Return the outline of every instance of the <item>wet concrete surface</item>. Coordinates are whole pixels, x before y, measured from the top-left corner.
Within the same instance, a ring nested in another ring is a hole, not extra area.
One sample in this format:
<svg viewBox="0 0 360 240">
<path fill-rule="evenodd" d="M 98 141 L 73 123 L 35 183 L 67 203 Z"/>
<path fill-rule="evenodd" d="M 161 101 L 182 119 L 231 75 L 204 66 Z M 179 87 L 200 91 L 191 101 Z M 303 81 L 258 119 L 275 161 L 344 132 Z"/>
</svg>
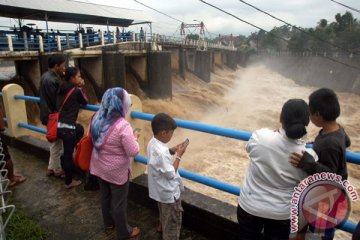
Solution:
<svg viewBox="0 0 360 240">
<path fill-rule="evenodd" d="M 16 171 L 28 178 L 25 182 L 11 189 L 13 191 L 12 198 L 16 207 L 23 210 L 44 228 L 48 231 L 49 235 L 48 239 L 61 240 L 81 240 L 88 239 L 109 240 L 116 239 L 116 235 L 114 230 L 109 230 L 105 231 L 103 226 L 100 203 L 100 191 L 85 191 L 82 186 L 69 190 L 64 188 L 64 181 L 58 178 L 46 176 L 47 163 L 46 159 L 22 151 L 18 149 L 10 148 L 10 152 L 14 162 Z M 156 232 L 156 226 L 158 222 L 158 213 L 154 210 L 143 206 L 129 200 L 128 211 L 128 221 L 131 226 L 138 226 L 141 230 L 141 236 L 134 239 L 155 240 L 161 239 L 161 235 Z M 188 228 L 183 227 L 180 239 L 189 240 L 202 240 L 209 239 Z"/>
</svg>

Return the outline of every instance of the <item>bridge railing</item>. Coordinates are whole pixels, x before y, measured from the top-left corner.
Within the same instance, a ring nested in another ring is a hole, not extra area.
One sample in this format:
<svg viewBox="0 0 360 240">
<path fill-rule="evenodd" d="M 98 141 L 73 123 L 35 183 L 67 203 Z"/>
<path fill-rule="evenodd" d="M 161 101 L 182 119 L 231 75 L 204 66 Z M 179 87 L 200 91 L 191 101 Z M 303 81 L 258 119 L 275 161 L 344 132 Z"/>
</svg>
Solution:
<svg viewBox="0 0 360 240">
<path fill-rule="evenodd" d="M 217 43 L 201 39 L 197 40 L 172 36 L 144 33 L 142 36 L 140 33 L 130 32 L 119 33 L 113 32 L 106 32 L 78 33 L 59 33 L 51 32 L 47 34 L 45 33 L 39 33 L 33 32 L 29 35 L 25 32 L 19 32 L 15 34 L 11 31 L 0 31 L 0 51 L 33 51 L 46 52 L 61 51 L 66 49 L 81 48 L 98 45 L 114 44 L 120 42 L 154 42 L 159 44 L 176 45 L 182 45 L 194 47 L 203 50 L 210 48 L 215 49 L 221 49 L 233 51 L 237 49 L 232 46 L 226 46 L 219 42 Z"/>
<path fill-rule="evenodd" d="M 227 128 L 196 122 L 179 119 L 175 119 L 178 127 L 211 134 L 236 139 L 246 141 L 248 141 L 252 133 L 250 132 Z M 240 191 L 240 187 L 236 186 L 208 177 L 183 169 L 178 169 L 181 176 L 189 180 L 235 195 L 239 197 Z M 35 102 L 40 102 L 39 97 L 25 96 L 23 95 L 23 91 L 18 91 L 18 93 L 12 93 L 13 102 L 11 110 L 15 108 L 14 104 L 21 104 L 17 101 L 21 100 Z M 155 115 L 130 109 L 130 118 L 134 120 L 140 120 L 151 121 Z M 25 122 L 20 120 L 15 123 L 13 127 L 35 131 L 41 133 L 46 134 L 46 129 L 27 124 L 26 119 Z M 360 164 L 360 154 L 355 152 L 347 151 L 346 156 L 348 163 Z M 351 233 L 355 232 L 356 224 L 349 221 L 347 221 L 338 227 L 338 228 L 344 231 Z M 92 105 L 83 105 L 82 109 L 93 111 L 97 111 L 100 106 Z M 134 158 L 135 161 L 143 164 L 147 164 L 147 158 L 139 155 Z M 9 84 L 3 88 L 3 92 L 11 90 L 5 88 L 10 85 L 15 85 L 21 88 L 21 87 L 15 84 Z M 0 96 L 4 96 L 2 92 L 0 92 Z M 9 114 L 10 109 L 5 112 Z M 25 104 L 23 104 L 23 109 L 25 109 Z M 7 126 L 14 123 L 10 122 Z M 5 99 L 10 97 L 6 96 Z M 25 114 L 26 116 L 26 109 Z"/>
</svg>

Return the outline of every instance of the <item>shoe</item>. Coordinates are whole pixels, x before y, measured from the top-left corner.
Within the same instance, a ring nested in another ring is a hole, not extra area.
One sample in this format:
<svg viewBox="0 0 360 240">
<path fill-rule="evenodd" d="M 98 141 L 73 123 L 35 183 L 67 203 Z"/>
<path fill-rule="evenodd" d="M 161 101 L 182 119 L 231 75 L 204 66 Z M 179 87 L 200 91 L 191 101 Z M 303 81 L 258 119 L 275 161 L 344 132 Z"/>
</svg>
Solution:
<svg viewBox="0 0 360 240">
<path fill-rule="evenodd" d="M 26 178 L 20 175 L 13 175 L 15 176 L 11 179 L 8 180 L 10 180 L 9 187 L 13 187 L 25 181 L 26 179 Z"/>
<path fill-rule="evenodd" d="M 83 183 L 79 180 L 72 180 L 72 182 L 71 183 L 67 185 L 68 184 L 65 184 L 65 188 L 68 189 L 72 189 L 70 188 L 76 187 L 82 184 Z"/>
<path fill-rule="evenodd" d="M 55 170 L 55 171 L 51 169 L 47 169 L 46 176 L 53 176 L 63 179 L 65 178 L 65 174 L 63 170 Z"/>
<path fill-rule="evenodd" d="M 139 236 L 141 232 L 139 228 L 138 227 L 134 227 L 132 230 L 132 231 L 129 237 L 127 238 L 130 239 L 131 239 Z"/>
</svg>

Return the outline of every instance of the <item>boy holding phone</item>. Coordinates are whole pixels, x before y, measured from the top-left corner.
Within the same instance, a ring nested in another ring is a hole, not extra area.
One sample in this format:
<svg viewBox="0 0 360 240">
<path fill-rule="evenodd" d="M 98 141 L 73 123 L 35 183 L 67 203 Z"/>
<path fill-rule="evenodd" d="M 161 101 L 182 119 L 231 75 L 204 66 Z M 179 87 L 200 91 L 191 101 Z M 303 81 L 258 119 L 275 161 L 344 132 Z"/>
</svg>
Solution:
<svg viewBox="0 0 360 240">
<path fill-rule="evenodd" d="M 187 144 L 178 144 L 173 150 L 176 152 L 172 158 L 167 144 L 172 138 L 174 131 L 177 127 L 176 123 L 173 118 L 163 113 L 158 113 L 153 119 L 151 124 L 154 137 L 149 142 L 147 147 L 148 167 L 148 179 L 149 197 L 158 202 L 158 204 L 162 234 L 162 239 L 179 239 L 181 227 L 183 210 L 180 197 L 183 186 L 181 178 L 179 174 L 178 169 L 182 156 L 186 150 Z"/>
</svg>

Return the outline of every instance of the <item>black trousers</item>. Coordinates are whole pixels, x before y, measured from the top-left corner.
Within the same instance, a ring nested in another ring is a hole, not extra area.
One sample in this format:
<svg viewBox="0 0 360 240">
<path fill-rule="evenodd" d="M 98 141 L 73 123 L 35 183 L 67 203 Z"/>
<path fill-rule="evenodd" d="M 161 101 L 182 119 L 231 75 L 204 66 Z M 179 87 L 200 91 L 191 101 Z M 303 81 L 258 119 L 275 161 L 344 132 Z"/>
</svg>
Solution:
<svg viewBox="0 0 360 240">
<path fill-rule="evenodd" d="M 122 185 L 118 185 L 111 183 L 99 178 L 100 189 L 101 193 L 101 199 L 102 211 L 103 219 L 105 227 L 114 226 L 117 233 L 117 239 L 120 240 L 127 239 L 132 231 L 132 227 L 129 226 L 127 219 L 127 207 L 128 201 L 129 181 L 128 181 Z"/>
<path fill-rule="evenodd" d="M 64 151 L 62 160 L 62 164 L 65 172 L 65 184 L 69 185 L 72 181 L 74 168 L 73 158 L 73 155 L 74 149 L 76 145 L 80 140 L 83 136 L 84 132 L 84 128 L 79 124 L 75 124 L 76 129 L 62 128 L 58 128 L 57 136 L 63 140 L 63 149 Z"/>
<path fill-rule="evenodd" d="M 290 220 L 276 220 L 258 217 L 252 215 L 248 213 L 244 210 L 238 205 L 237 210 L 237 215 L 239 226 L 240 239 L 243 240 L 288 240 L 290 232 Z"/>
</svg>

